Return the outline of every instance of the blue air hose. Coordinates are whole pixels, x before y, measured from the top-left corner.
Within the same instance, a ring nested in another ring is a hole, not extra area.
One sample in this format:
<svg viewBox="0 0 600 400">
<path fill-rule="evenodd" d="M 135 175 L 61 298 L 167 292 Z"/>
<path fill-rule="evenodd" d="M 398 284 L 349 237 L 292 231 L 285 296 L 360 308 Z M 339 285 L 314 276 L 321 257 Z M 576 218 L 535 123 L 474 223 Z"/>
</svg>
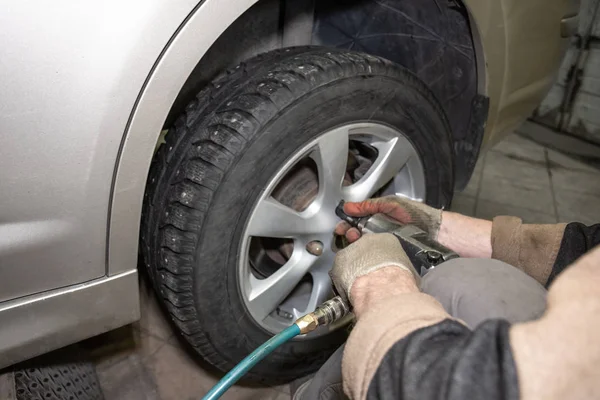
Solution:
<svg viewBox="0 0 600 400">
<path fill-rule="evenodd" d="M 253 367 L 271 353 L 278 347 L 298 335 L 308 333 L 322 325 L 327 325 L 339 320 L 348 314 L 349 310 L 346 304 L 342 301 L 340 297 L 336 296 L 319 306 L 315 311 L 300 318 L 293 324 L 261 345 L 226 374 L 201 400 L 213 400 L 218 399 L 245 374 Z"/>
<path fill-rule="evenodd" d="M 218 399 L 245 374 L 253 367 L 278 347 L 301 333 L 300 327 L 295 323 L 264 343 L 245 358 L 230 371 L 203 397 L 203 400 L 211 400 Z"/>
</svg>

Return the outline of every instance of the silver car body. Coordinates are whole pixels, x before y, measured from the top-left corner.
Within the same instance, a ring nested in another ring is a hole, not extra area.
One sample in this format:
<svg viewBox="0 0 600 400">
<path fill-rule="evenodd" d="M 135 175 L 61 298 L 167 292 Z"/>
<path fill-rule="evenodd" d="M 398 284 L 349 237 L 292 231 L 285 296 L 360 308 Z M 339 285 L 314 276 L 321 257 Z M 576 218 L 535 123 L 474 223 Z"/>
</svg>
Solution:
<svg viewBox="0 0 600 400">
<path fill-rule="evenodd" d="M 147 0 L 88 2 L 69 0 L 50 2 L 24 0 L 17 2 L 2 1 L 0 17 L 0 124 L 2 139 L 0 153 L 0 368 L 132 322 L 139 318 L 137 258 L 141 206 L 150 161 L 165 120 L 184 83 L 203 56 L 230 25 L 256 2 L 252 0 Z M 560 34 L 573 16 L 573 2 L 560 0 L 529 0 L 529 11 L 522 11 L 517 0 L 468 0 L 477 53 L 479 91 L 491 99 L 485 143 L 489 144 L 514 127 L 537 105 L 554 78 L 565 44 Z M 544 34 L 538 38 L 541 62 L 523 63 L 523 46 L 512 44 L 533 24 L 542 26 Z M 284 37 L 278 45 L 294 44 L 301 33 Z M 302 23 L 301 16 L 289 23 L 289 30 Z M 255 47 L 241 58 L 266 50 Z"/>
</svg>

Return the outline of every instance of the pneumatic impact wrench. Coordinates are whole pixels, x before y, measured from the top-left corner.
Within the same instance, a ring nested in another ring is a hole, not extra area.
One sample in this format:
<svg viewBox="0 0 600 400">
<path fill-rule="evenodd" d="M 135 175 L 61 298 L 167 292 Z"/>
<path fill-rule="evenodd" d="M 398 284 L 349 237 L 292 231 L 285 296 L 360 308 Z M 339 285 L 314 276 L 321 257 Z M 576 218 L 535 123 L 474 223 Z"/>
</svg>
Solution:
<svg viewBox="0 0 600 400">
<path fill-rule="evenodd" d="M 459 257 L 459 255 L 431 238 L 428 233 L 413 225 L 400 223 L 388 217 L 384 214 L 377 214 L 361 217 L 353 217 L 346 214 L 343 208 L 345 203 L 342 199 L 335 210 L 336 215 L 351 226 L 357 228 L 362 234 L 379 233 L 391 233 L 397 238 L 415 268 L 422 277 L 438 265 L 451 259 Z M 350 312 L 351 305 L 344 302 L 339 295 L 322 304 L 312 313 L 297 320 L 303 322 L 314 321 L 314 327 L 331 324 L 339 320 Z"/>
<path fill-rule="evenodd" d="M 448 260 L 459 257 L 457 253 L 447 248 L 438 242 L 430 238 L 426 232 L 413 225 L 404 225 L 390 218 L 383 214 L 379 214 L 363 217 L 353 217 L 346 214 L 343 208 L 344 202 L 343 199 L 336 208 L 335 212 L 337 216 L 350 225 L 358 229 L 362 234 L 371 233 L 390 233 L 397 237 L 412 263 L 417 271 L 423 276 L 437 265 Z"/>
</svg>

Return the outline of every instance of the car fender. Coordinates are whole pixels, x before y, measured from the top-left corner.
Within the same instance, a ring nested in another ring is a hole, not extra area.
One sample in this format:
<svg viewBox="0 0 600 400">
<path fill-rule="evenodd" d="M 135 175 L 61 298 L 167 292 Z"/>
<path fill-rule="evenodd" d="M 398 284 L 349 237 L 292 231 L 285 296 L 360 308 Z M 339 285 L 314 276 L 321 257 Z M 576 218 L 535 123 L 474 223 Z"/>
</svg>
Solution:
<svg viewBox="0 0 600 400">
<path fill-rule="evenodd" d="M 556 78 L 561 61 L 568 45 L 568 35 L 565 31 L 565 24 L 577 14 L 579 9 L 579 0 L 531 0 L 524 2 L 517 0 L 463 0 L 469 12 L 477 58 L 479 91 L 490 99 L 488 118 L 483 141 L 486 147 L 493 145 L 505 135 L 511 132 L 530 115 L 549 91 Z"/>
<path fill-rule="evenodd" d="M 0 59 L 0 121 L 3 143 L 0 147 L 0 201 L 2 205 L 0 220 L 0 302 L 92 280 L 114 273 L 107 265 L 107 218 L 113 177 L 123 135 L 137 98 L 152 67 L 179 27 L 198 4 L 198 0 L 167 1 L 163 0 L 127 1 L 109 0 L 92 5 L 72 0 L 49 2 L 25 0 L 17 2 L 3 2 L 0 17 L 0 38 L 3 42 Z M 136 269 L 135 263 L 127 263 L 116 272 Z"/>
<path fill-rule="evenodd" d="M 119 271 L 136 263 L 138 238 L 143 197 L 150 164 L 159 134 L 170 109 L 186 80 L 202 57 L 223 32 L 242 14 L 258 1 L 252 0 L 205 0 L 192 12 L 173 37 L 150 73 L 139 96 L 122 140 L 120 153 L 114 176 L 109 224 L 109 246 L 108 257 L 110 271 Z"/>
</svg>

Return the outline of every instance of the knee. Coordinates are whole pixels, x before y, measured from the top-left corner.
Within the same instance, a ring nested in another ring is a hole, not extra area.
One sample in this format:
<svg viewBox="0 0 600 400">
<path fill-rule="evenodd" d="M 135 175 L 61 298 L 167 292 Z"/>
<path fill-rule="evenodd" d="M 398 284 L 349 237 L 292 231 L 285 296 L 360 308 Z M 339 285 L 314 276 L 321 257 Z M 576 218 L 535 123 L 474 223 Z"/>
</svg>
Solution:
<svg viewBox="0 0 600 400">
<path fill-rule="evenodd" d="M 505 292 L 510 289 L 521 288 L 545 295 L 546 291 L 537 281 L 519 269 L 498 260 L 474 258 L 455 258 L 440 265 L 424 276 L 421 285 L 422 291 L 436 297 L 454 296 L 464 292 L 471 293 L 478 291 Z"/>
<path fill-rule="evenodd" d="M 421 287 L 422 291 L 437 298 L 451 297 L 465 288 L 476 286 L 478 281 L 487 279 L 481 273 L 488 268 L 484 268 L 482 264 L 500 261 L 494 260 L 467 259 L 459 258 L 450 260 L 436 267 L 425 275 L 421 282 Z"/>
<path fill-rule="evenodd" d="M 433 294 L 429 292 L 442 293 L 457 290 L 463 288 L 486 287 L 492 287 L 498 290 L 504 290 L 504 283 L 521 282 L 530 286 L 535 289 L 545 290 L 539 283 L 519 269 L 501 261 L 493 259 L 457 258 L 448 261 L 435 268 L 422 279 L 422 290 L 427 293 Z"/>
<path fill-rule="evenodd" d="M 471 326 L 475 326 L 481 321 L 488 318 L 505 318 L 512 322 L 518 322 L 532 319 L 540 315 L 545 308 L 545 299 L 546 291 L 539 283 L 519 269 L 497 260 L 489 259 L 467 259 L 457 258 L 444 263 L 434 269 L 423 278 L 421 286 L 422 291 L 435 297 L 452 316 L 462 319 Z"/>
</svg>

